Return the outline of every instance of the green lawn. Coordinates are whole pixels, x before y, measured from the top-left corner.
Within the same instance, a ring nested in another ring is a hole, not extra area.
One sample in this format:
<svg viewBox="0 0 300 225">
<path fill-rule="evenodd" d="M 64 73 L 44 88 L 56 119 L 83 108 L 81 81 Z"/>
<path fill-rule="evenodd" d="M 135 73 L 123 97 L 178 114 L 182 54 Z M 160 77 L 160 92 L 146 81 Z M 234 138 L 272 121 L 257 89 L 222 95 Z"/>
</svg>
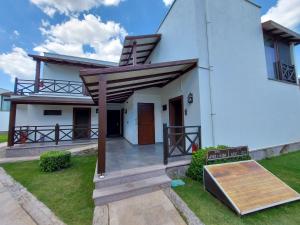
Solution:
<svg viewBox="0 0 300 225">
<path fill-rule="evenodd" d="M 175 188 L 175 190 L 202 221 L 207 225 L 239 225 L 243 224 L 260 225 L 300 225 L 300 202 L 284 205 L 240 218 L 229 209 L 207 192 L 203 188 L 202 184 L 187 178 L 185 179 L 186 185 L 182 187 Z M 274 158 L 261 161 L 260 163 L 269 170 L 297 191 L 300 192 L 300 152 L 297 152 Z"/>
<path fill-rule="evenodd" d="M 59 218 L 69 225 L 85 225 L 92 224 L 92 221 L 94 205 L 92 198 L 92 192 L 94 188 L 93 179 L 94 171 L 95 169 L 96 157 L 92 156 L 86 157 L 76 157 L 72 158 L 72 166 L 69 168 L 63 171 L 52 173 L 43 173 L 39 171 L 38 161 L 27 162 L 6 164 L 2 165 L 7 172 L 30 191 L 32 193 L 41 201 L 47 205 Z"/>
<path fill-rule="evenodd" d="M 7 134 L 0 134 L 0 143 L 2 143 L 7 142 Z"/>
</svg>

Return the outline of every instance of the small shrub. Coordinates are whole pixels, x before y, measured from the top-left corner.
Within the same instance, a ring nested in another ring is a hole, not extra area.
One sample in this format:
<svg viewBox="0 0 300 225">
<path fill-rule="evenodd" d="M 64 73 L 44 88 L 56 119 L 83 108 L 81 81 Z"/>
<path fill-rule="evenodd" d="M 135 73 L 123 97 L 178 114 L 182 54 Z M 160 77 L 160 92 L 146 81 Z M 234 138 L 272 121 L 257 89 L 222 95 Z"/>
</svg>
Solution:
<svg viewBox="0 0 300 225">
<path fill-rule="evenodd" d="M 66 151 L 51 151 L 41 154 L 39 163 L 41 171 L 46 172 L 51 172 L 58 171 L 62 169 L 67 168 L 71 165 L 71 153 Z"/>
<path fill-rule="evenodd" d="M 221 145 L 223 146 L 211 147 L 205 148 L 200 150 L 193 154 L 191 163 L 187 171 L 187 176 L 193 179 L 194 180 L 202 182 L 203 178 L 203 168 L 205 164 L 206 166 L 206 161 L 208 152 L 212 150 L 223 150 L 229 148 L 226 146 Z M 251 158 L 248 154 L 248 156 L 239 157 L 227 159 L 210 161 L 209 160 L 208 164 L 217 164 L 231 162 L 247 160 L 248 160 L 252 159 Z"/>
</svg>

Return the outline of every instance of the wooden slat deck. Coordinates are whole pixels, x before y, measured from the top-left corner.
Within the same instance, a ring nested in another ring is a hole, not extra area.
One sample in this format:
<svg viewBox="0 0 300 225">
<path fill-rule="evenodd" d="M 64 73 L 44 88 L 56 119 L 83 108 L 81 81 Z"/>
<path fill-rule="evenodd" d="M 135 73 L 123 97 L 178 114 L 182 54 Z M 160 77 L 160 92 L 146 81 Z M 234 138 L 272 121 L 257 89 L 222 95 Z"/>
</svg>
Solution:
<svg viewBox="0 0 300 225">
<path fill-rule="evenodd" d="M 300 195 L 295 191 L 259 164 L 255 161 L 250 161 L 206 166 L 205 169 L 214 181 L 218 187 L 228 199 L 239 214 L 243 215 L 264 209 L 289 202 L 298 200 L 300 199 Z"/>
</svg>

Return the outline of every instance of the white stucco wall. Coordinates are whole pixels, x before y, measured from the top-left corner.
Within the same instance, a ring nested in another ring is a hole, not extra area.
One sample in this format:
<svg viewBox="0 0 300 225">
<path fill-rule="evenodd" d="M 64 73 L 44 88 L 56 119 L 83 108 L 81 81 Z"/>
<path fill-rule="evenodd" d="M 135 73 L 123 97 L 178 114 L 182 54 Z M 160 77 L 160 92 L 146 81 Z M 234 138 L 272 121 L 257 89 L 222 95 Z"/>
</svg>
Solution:
<svg viewBox="0 0 300 225">
<path fill-rule="evenodd" d="M 152 88 L 150 89 L 140 90 L 135 92 L 126 102 L 124 105 L 124 107 L 127 112 L 124 116 L 124 136 L 130 143 L 134 144 L 138 144 L 138 106 L 137 108 L 138 103 L 154 103 L 155 130 L 155 142 L 159 143 L 163 141 L 162 135 L 163 129 L 163 125 L 161 117 L 162 112 L 160 90 L 159 88 Z"/>
<path fill-rule="evenodd" d="M 9 112 L 4 111 L 0 111 L 0 132 L 6 132 L 8 131 L 9 119 Z"/>
<path fill-rule="evenodd" d="M 91 125 L 98 125 L 98 115 L 96 112 L 97 107 L 95 106 L 91 107 L 87 106 L 72 106 L 50 105 L 17 105 L 16 122 L 16 126 L 43 126 L 54 125 L 58 123 L 60 125 L 73 125 L 73 108 L 91 108 Z M 62 116 L 47 116 L 43 115 L 44 110 L 62 110 Z M 108 110 L 120 110 L 123 108 L 123 104 L 108 104 L 107 107 Z"/>
<path fill-rule="evenodd" d="M 268 80 L 267 76 L 264 47 L 260 18 L 260 9 L 244 0 L 229 0 L 225 1 L 207 0 L 208 16 L 207 21 L 209 21 L 208 29 L 209 45 L 210 65 L 213 69 L 211 72 L 211 89 L 212 97 L 215 145 L 224 144 L 233 146 L 242 145 L 248 145 L 252 149 L 300 141 L 300 133 L 298 132 L 300 124 L 298 117 L 300 110 L 300 91 L 298 86 Z M 198 14 L 200 21 L 203 15 Z M 202 5 L 199 3 L 198 8 Z M 203 61 L 200 57 L 199 61 Z"/>
<path fill-rule="evenodd" d="M 57 64 L 44 63 L 43 65 L 43 69 L 42 78 L 45 79 L 63 80 L 70 81 L 77 81 L 81 82 L 82 81 L 79 76 L 80 67 L 69 66 Z"/>
</svg>

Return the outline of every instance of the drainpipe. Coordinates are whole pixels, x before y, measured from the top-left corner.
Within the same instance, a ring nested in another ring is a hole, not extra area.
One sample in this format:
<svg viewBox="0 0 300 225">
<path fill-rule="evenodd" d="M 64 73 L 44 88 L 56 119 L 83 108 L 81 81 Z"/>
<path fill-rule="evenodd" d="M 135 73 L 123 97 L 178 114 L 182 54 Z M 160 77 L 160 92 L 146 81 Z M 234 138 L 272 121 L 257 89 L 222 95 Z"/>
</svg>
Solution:
<svg viewBox="0 0 300 225">
<path fill-rule="evenodd" d="M 211 115 L 210 113 L 211 125 L 212 144 L 214 147 L 216 143 L 215 140 L 215 132 L 214 123 L 215 125 L 214 117 L 216 114 L 214 113 L 213 102 L 212 92 L 213 90 L 211 78 L 213 74 L 213 67 L 211 64 L 212 61 L 211 56 L 211 52 L 210 33 L 210 23 L 211 25 L 209 14 L 208 4 L 208 0 L 204 0 L 205 8 L 205 20 L 206 28 L 205 26 L 206 31 L 207 51 L 208 62 L 208 66 L 209 70 L 208 69 L 209 77 L 209 91 L 210 105 L 210 109 Z"/>
</svg>

